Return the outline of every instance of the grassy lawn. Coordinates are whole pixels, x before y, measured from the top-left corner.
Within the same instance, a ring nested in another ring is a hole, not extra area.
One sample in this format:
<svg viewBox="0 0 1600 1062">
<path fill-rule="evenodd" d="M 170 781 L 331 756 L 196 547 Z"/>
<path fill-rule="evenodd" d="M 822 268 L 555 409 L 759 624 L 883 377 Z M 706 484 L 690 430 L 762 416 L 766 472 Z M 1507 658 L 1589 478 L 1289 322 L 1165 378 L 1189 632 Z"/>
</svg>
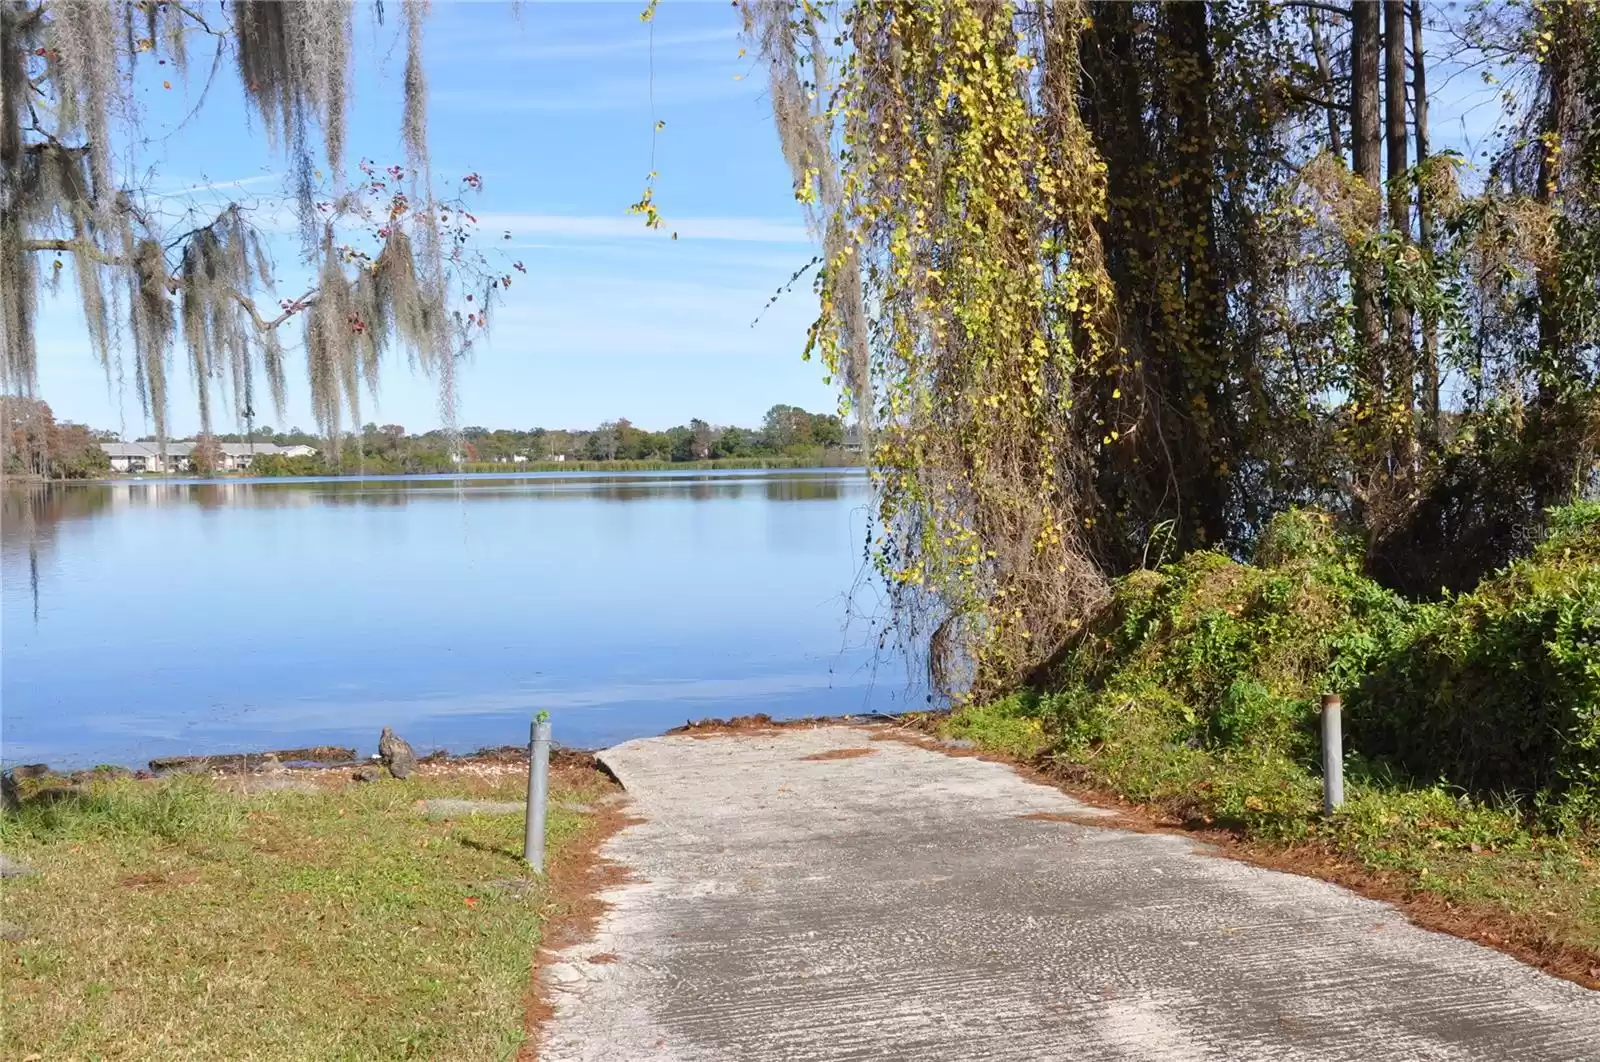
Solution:
<svg viewBox="0 0 1600 1062">
<path fill-rule="evenodd" d="M 239 792 L 230 780 L 200 777 L 98 783 L 81 799 L 25 809 L 0 825 L 0 848 L 34 867 L 35 876 L 5 881 L 0 917 L 32 932 L 24 942 L 0 944 L 0 1056 L 9 1059 L 498 1059 L 515 1057 L 523 1040 L 532 961 L 554 899 L 537 883 L 521 883 L 522 815 L 433 820 L 419 813 L 418 800 L 445 796 L 518 801 L 525 786 L 523 768 L 434 764 L 405 782 L 350 783 L 345 772 L 294 772 L 312 791 Z M 594 809 L 612 790 L 598 772 L 570 768 L 553 772 L 549 835 L 551 866 L 580 857 L 605 816 Z"/>
</svg>

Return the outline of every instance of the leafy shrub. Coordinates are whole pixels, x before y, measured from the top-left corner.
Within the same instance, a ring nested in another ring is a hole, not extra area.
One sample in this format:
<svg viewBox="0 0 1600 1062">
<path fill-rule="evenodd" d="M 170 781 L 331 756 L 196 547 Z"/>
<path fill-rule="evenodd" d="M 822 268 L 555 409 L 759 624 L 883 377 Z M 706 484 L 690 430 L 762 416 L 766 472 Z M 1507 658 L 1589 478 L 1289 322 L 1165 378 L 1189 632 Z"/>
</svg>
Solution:
<svg viewBox="0 0 1600 1062">
<path fill-rule="evenodd" d="M 1301 756 L 1314 750 L 1307 747 L 1305 722 L 1309 716 L 1310 704 L 1307 698 L 1294 698 L 1275 694 L 1259 681 L 1248 677 L 1235 680 L 1223 694 L 1212 720 L 1212 732 L 1217 744 L 1230 747 L 1256 746 L 1281 749 Z"/>
<path fill-rule="evenodd" d="M 1181 814 L 1237 824 L 1253 832 L 1293 838 L 1317 819 L 1320 766 L 1317 703 L 1323 692 L 1346 694 L 1349 722 L 1347 774 L 1352 795 L 1369 792 L 1349 828 L 1434 830 L 1427 843 L 1454 847 L 1456 823 L 1475 821 L 1477 832 L 1511 829 L 1504 823 L 1530 815 L 1549 830 L 1585 832 L 1600 822 L 1600 503 L 1551 511 L 1549 535 L 1531 554 L 1468 594 L 1425 605 L 1411 605 L 1363 574 L 1359 552 L 1318 513 L 1287 513 L 1263 533 L 1253 565 L 1207 551 L 1119 580 L 1108 606 L 1056 660 L 1046 691 L 1019 695 L 964 714 L 967 733 L 985 743 L 1037 751 L 1047 740 L 1076 773 L 1134 799 L 1160 803 Z M 1487 808 L 1484 798 L 1520 809 Z"/>
<path fill-rule="evenodd" d="M 1359 784 L 1352 786 L 1342 812 L 1329 826 L 1339 844 L 1358 853 L 1367 865 L 1380 868 L 1422 870 L 1433 853 L 1442 850 L 1492 850 L 1517 847 L 1528 842 L 1523 821 L 1509 806 L 1492 807 L 1438 783 L 1423 787 Z"/>
<path fill-rule="evenodd" d="M 322 457 L 315 455 L 289 456 L 278 454 L 257 454 L 252 458 L 249 468 L 251 475 L 273 477 L 310 476 L 326 475 L 329 471 L 329 467 Z"/>
<path fill-rule="evenodd" d="M 1312 510 L 1290 510 L 1272 520 L 1256 544 L 1253 563 L 1262 568 L 1282 567 L 1297 562 L 1336 562 L 1353 560 L 1358 554 L 1356 543 L 1348 536 L 1338 532 L 1332 519 L 1326 514 Z"/>
<path fill-rule="evenodd" d="M 1551 535 L 1531 555 L 1485 581 L 1474 591 L 1422 609 L 1404 645 L 1383 659 L 1353 701 L 1351 717 L 1354 742 L 1368 754 L 1385 756 L 1422 778 L 1441 777 L 1479 792 L 1547 793 L 1559 798 L 1570 789 L 1600 792 L 1600 540 L 1600 505 L 1586 504 L 1551 513 Z"/>
<path fill-rule="evenodd" d="M 1442 592 L 1464 593 L 1517 558 L 1527 556 L 1549 531 L 1554 510 L 1545 509 L 1560 495 L 1550 487 L 1568 483 L 1594 457 L 1591 443 L 1600 427 L 1600 406 L 1580 401 L 1567 410 L 1571 419 L 1563 423 L 1540 422 L 1514 406 L 1490 411 L 1452 445 L 1420 498 L 1398 525 L 1389 529 L 1373 546 L 1367 568 L 1380 582 L 1414 600 L 1432 599 Z"/>
<path fill-rule="evenodd" d="M 1029 693 L 1020 693 L 980 706 L 973 706 L 956 714 L 946 725 L 945 730 L 949 736 L 977 741 L 983 747 L 1003 752 L 1023 760 L 1031 759 L 1048 745 L 1036 707 L 1037 696 Z"/>
<path fill-rule="evenodd" d="M 1587 563 L 1600 563 L 1600 500 L 1590 500 L 1551 510 L 1548 515 L 1549 534 L 1534 552 L 1535 561 L 1563 564 L 1572 561 Z"/>
<path fill-rule="evenodd" d="M 1412 608 L 1361 574 L 1359 554 L 1322 514 L 1298 511 L 1281 515 L 1264 532 L 1256 555 L 1272 567 L 1242 564 L 1216 552 L 1195 552 L 1155 572 L 1138 572 L 1118 582 L 1109 608 L 1086 632 L 1057 668 L 1055 686 L 1068 691 L 1044 706 L 1055 715 L 1054 732 L 1071 741 L 1105 741 L 1123 711 L 1094 702 L 1102 696 L 1121 704 L 1134 688 L 1145 698 L 1155 689 L 1182 708 L 1161 713 L 1174 727 L 1168 738 L 1218 749 L 1272 750 L 1309 763 L 1315 760 L 1313 726 L 1319 694 L 1352 690 L 1377 657 L 1386 652 L 1405 632 Z"/>
</svg>

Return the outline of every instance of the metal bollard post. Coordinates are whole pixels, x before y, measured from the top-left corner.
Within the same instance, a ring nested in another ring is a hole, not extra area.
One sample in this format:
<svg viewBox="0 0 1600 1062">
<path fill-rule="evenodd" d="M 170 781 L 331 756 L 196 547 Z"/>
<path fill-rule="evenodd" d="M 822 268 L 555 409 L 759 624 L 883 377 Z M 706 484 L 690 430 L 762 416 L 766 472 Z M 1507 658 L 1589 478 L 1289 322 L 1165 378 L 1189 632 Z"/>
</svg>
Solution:
<svg viewBox="0 0 1600 1062">
<path fill-rule="evenodd" d="M 546 712 L 540 711 L 530 727 L 529 763 L 524 860 L 537 873 L 543 873 L 545 862 L 545 834 L 548 788 L 548 767 L 552 728 Z"/>
<path fill-rule="evenodd" d="M 1344 803 L 1341 697 L 1335 693 L 1322 696 L 1322 733 L 1324 813 L 1331 814 Z"/>
</svg>

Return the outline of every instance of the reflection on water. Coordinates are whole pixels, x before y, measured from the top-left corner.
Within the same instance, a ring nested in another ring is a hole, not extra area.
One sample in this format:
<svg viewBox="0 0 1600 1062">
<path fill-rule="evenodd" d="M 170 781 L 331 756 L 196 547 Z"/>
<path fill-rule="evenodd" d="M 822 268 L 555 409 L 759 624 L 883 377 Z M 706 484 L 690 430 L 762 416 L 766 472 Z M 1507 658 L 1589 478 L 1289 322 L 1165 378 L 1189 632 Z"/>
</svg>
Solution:
<svg viewBox="0 0 1600 1062">
<path fill-rule="evenodd" d="M 15 486 L 5 489 L 0 553 L 5 759 L 135 761 L 174 751 L 211 751 L 327 740 L 368 746 L 381 725 L 406 726 L 417 744 L 457 747 L 522 740 L 528 713 L 541 705 L 557 711 L 558 737 L 575 744 L 599 744 L 703 716 L 759 711 L 790 715 L 897 709 L 908 694 L 902 671 L 862 645 L 867 631 L 846 629 L 847 596 L 857 576 L 869 487 L 859 472 L 401 477 L 366 480 L 164 481 Z"/>
<path fill-rule="evenodd" d="M 825 472 L 648 473 L 621 475 L 562 474 L 434 476 L 398 476 L 359 480 L 322 478 L 201 481 L 130 480 L 121 482 L 8 484 L 3 492 L 6 540 L 19 536 L 30 519 L 41 525 L 90 516 L 114 505 L 140 506 L 195 505 L 205 509 L 226 506 L 287 507 L 327 504 L 398 506 L 428 501 L 470 490 L 476 500 L 520 499 L 532 494 L 542 497 L 623 502 L 666 499 L 729 500 L 755 496 L 771 501 L 836 501 L 865 482 L 859 473 L 829 471 Z"/>
<path fill-rule="evenodd" d="M 25 557 L 29 597 L 33 621 L 38 621 L 40 552 L 49 550 L 55 540 L 57 525 L 66 520 L 89 517 L 111 505 L 111 487 L 98 484 L 75 486 L 44 483 L 7 484 L 0 492 L 0 550 L 5 558 L 6 581 L 0 588 L 7 593 L 16 593 L 17 587 L 12 575 L 14 559 L 19 567 Z"/>
</svg>

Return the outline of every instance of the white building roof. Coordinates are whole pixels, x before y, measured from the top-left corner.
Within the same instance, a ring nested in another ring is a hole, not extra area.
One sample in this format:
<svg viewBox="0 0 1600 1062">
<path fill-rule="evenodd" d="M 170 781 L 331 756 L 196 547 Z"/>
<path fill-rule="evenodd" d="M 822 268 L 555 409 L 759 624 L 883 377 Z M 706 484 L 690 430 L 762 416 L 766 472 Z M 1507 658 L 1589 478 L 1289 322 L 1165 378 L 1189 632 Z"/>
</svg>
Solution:
<svg viewBox="0 0 1600 1062">
<path fill-rule="evenodd" d="M 265 442 L 259 443 L 220 443 L 216 445 L 221 453 L 235 458 L 256 455 L 297 455 L 316 451 L 312 448 L 301 445 L 282 446 Z M 119 458 L 157 458 L 161 452 L 160 444 L 153 442 L 108 442 L 99 444 L 108 457 Z M 188 457 L 196 445 L 194 441 L 171 441 L 166 444 L 166 454 L 170 457 Z"/>
</svg>

